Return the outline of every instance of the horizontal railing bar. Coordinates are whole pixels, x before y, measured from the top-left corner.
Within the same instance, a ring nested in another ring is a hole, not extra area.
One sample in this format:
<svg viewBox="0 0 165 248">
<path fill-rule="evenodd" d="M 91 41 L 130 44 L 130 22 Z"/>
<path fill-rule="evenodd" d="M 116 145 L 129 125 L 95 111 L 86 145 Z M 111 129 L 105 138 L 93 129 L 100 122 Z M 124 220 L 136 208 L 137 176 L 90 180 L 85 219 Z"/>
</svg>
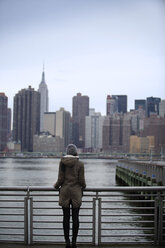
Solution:
<svg viewBox="0 0 165 248">
<path fill-rule="evenodd" d="M 117 221 L 119 222 L 115 221 L 108 222 L 103 221 L 100 223 L 104 224 L 108 224 L 112 223 L 115 224 L 113 223 L 118 224 L 116 223 L 121 224 L 126 224 L 133 223 L 137 223 L 137 221 L 124 221 L 124 223 Z M 138 221 L 138 223 L 154 223 L 154 221 Z"/>
<path fill-rule="evenodd" d="M 9 200 L 11 199 L 7 200 L 9 199 L 4 200 L 6 199 L 2 200 L 0 198 L 0 202 L 8 202 L 6 203 L 11 202 L 15 202 L 13 203 L 22 202 L 23 204 L 24 200 L 16 200 L 18 199 Z"/>
<path fill-rule="evenodd" d="M 108 200 L 106 201 L 102 200 L 102 203 L 120 203 L 125 202 L 127 203 L 131 202 L 132 204 L 132 202 L 136 203 L 143 202 L 147 202 L 154 203 L 154 200 Z"/>
<path fill-rule="evenodd" d="M 129 230 L 134 230 L 132 231 L 141 230 L 154 230 L 154 227 L 148 227 L 144 228 L 101 228 L 102 231 L 106 231 L 113 230 L 111 231 L 115 230 L 113 231 L 120 230 L 126 231 Z"/>
<path fill-rule="evenodd" d="M 4 236 L 10 235 L 15 236 L 19 235 L 17 236 L 24 236 L 24 233 L 20 234 L 21 233 L 0 233 L 0 235 L 6 235 Z"/>
<path fill-rule="evenodd" d="M 0 216 L 24 216 L 24 214 L 18 213 L 4 213 L 0 214 Z"/>
<path fill-rule="evenodd" d="M 8 226 L 4 226 L 6 227 L 0 227 L 0 229 L 13 229 L 18 230 L 16 229 L 21 229 L 21 230 L 25 228 L 23 227 L 18 227 L 14 226 L 16 227 Z"/>
<path fill-rule="evenodd" d="M 20 221 L 22 220 L 0 220 L 0 222 L 5 222 L 18 223 L 23 223 L 24 221 L 25 220 Z"/>
<path fill-rule="evenodd" d="M 117 192 L 122 191 L 126 192 L 128 191 L 132 192 L 133 191 L 140 191 L 138 192 L 146 191 L 150 191 L 150 192 L 154 191 L 158 191 L 162 192 L 165 191 L 165 186 L 138 186 L 132 187 L 126 186 L 120 187 L 122 186 L 117 186 L 112 187 L 108 187 L 92 188 L 89 187 L 85 189 L 84 188 L 84 192 L 102 192 L 115 191 L 113 192 L 119 191 Z M 53 192 L 54 191 L 59 191 L 53 187 L 45 186 L 25 186 L 0 186 L 0 191 L 25 191 L 29 190 L 29 192 L 36 191 L 49 191 Z"/>
<path fill-rule="evenodd" d="M 102 210 L 152 210 L 156 208 L 152 207 L 126 207 L 116 208 L 115 207 L 111 208 L 113 207 L 109 208 L 108 207 L 106 208 L 102 207 Z"/>
<path fill-rule="evenodd" d="M 111 234 L 109 235 L 102 235 L 102 237 L 135 237 L 133 236 L 139 237 L 137 236 L 144 237 L 152 237 L 155 235 L 153 234 L 122 234 L 116 235 L 118 234 L 115 235 Z"/>
<path fill-rule="evenodd" d="M 4 207 L 0 207 L 0 209 L 22 209 L 23 210 L 24 209 L 23 205 L 22 207 L 16 206 L 2 206 Z"/>
<path fill-rule="evenodd" d="M 135 216 L 143 216 L 150 217 L 148 216 L 152 217 L 155 215 L 153 214 L 125 214 L 127 215 L 123 214 L 118 215 L 120 214 L 113 214 L 109 215 L 111 214 L 105 214 L 107 215 L 103 214 L 105 215 L 101 214 L 102 217 L 114 217 L 112 216 L 117 217 L 125 217 L 132 216 L 130 217 Z"/>
</svg>

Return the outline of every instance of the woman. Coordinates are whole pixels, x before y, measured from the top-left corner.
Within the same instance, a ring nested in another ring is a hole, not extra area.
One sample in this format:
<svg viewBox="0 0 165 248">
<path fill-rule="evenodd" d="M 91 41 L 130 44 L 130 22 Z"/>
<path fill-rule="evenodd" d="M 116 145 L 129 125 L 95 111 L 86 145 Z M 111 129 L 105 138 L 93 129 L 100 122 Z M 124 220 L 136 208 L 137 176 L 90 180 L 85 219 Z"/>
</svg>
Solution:
<svg viewBox="0 0 165 248">
<path fill-rule="evenodd" d="M 69 144 L 67 148 L 67 155 L 61 158 L 61 160 L 59 166 L 58 179 L 55 185 L 53 186 L 57 189 L 61 188 L 60 189 L 59 200 L 59 205 L 62 206 L 63 212 L 63 223 L 64 235 L 66 243 L 66 248 L 67 248 L 71 247 L 70 244 L 69 234 L 70 220 L 70 207 L 72 207 L 72 218 L 73 224 L 72 229 L 72 248 L 76 248 L 76 241 L 78 233 L 79 225 L 79 212 L 82 200 L 82 191 L 86 186 L 84 174 L 84 165 L 79 159 L 76 146 L 73 144 Z"/>
</svg>

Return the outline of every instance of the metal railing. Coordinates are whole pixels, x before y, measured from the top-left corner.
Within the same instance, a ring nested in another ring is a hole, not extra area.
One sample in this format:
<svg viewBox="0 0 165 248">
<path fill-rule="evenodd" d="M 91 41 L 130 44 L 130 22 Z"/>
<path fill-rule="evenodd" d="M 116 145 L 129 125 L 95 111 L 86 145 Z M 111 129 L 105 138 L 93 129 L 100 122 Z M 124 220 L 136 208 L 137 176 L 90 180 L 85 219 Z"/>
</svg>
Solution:
<svg viewBox="0 0 165 248">
<path fill-rule="evenodd" d="M 165 243 L 165 186 L 157 187 L 120 187 L 98 188 L 87 188 L 84 192 L 83 201 L 80 212 L 80 226 L 78 238 L 78 243 L 86 243 L 95 245 L 110 244 L 158 244 Z M 58 204 L 58 198 L 59 192 L 51 187 L 4 187 L 0 186 L 0 243 L 7 242 L 19 242 L 27 244 L 42 243 L 54 243 L 59 244 L 64 242 L 62 223 L 62 212 L 61 208 Z"/>
</svg>

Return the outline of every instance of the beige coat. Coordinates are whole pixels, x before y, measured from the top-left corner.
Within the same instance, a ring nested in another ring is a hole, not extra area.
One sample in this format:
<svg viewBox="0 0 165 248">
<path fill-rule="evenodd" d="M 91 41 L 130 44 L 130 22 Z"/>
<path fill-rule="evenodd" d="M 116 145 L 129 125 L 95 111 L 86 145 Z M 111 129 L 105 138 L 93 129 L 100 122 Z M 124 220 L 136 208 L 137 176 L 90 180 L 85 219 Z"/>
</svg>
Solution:
<svg viewBox="0 0 165 248">
<path fill-rule="evenodd" d="M 55 188 L 60 188 L 59 201 L 59 205 L 63 207 L 68 208 L 69 206 L 69 202 L 72 201 L 73 208 L 78 208 L 81 206 L 82 198 L 82 191 L 86 186 L 84 174 L 84 164 L 81 162 L 77 156 L 67 155 L 63 157 L 62 158 L 59 165 L 58 179 L 55 185 Z"/>
</svg>

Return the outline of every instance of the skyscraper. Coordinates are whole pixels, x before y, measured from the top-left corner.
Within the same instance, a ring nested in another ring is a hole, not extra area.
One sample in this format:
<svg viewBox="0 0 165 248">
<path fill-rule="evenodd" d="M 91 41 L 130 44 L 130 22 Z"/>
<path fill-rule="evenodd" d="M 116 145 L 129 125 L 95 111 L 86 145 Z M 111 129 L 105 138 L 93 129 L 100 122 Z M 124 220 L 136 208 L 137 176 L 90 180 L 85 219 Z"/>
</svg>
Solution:
<svg viewBox="0 0 165 248">
<path fill-rule="evenodd" d="M 85 148 L 89 150 L 87 151 L 97 151 L 102 149 L 102 137 L 103 125 L 105 117 L 106 116 L 101 116 L 101 113 L 96 113 L 94 109 L 90 109 L 90 111 L 89 116 L 86 116 L 85 134 Z"/>
<path fill-rule="evenodd" d="M 127 113 L 127 95 L 112 95 L 112 97 L 117 97 L 118 99 L 118 112 L 121 113 Z"/>
<path fill-rule="evenodd" d="M 161 99 L 156 97 L 148 97 L 146 103 L 146 113 L 147 117 L 149 117 L 151 113 L 157 113 L 155 114 L 159 115 L 159 104 L 161 101 Z"/>
<path fill-rule="evenodd" d="M 70 143 L 71 139 L 71 117 L 70 112 L 64 110 L 64 108 L 60 108 L 60 110 L 58 111 L 56 111 L 56 123 L 55 128 L 56 126 L 56 133 L 55 131 L 56 136 L 60 136 L 59 137 L 64 139 L 64 147 L 65 147 Z"/>
<path fill-rule="evenodd" d="M 83 97 L 80 92 L 79 94 L 78 92 L 77 96 L 75 96 L 73 97 L 72 106 L 72 122 L 73 131 L 72 129 L 73 140 L 74 144 L 80 148 L 84 148 L 85 146 L 85 117 L 89 115 L 89 97 L 84 95 Z"/>
<path fill-rule="evenodd" d="M 43 132 L 44 130 L 44 112 L 48 112 L 48 90 L 47 85 L 45 81 L 45 75 L 44 68 L 42 74 L 42 79 L 40 85 L 39 83 L 39 87 L 38 91 L 40 92 L 40 131 Z"/>
<path fill-rule="evenodd" d="M 21 150 L 24 151 L 33 151 L 33 136 L 34 134 L 38 134 L 40 129 L 40 93 L 36 91 L 35 91 L 30 85 L 28 89 L 23 89 L 17 93 L 14 97 L 14 106 L 13 127 L 13 135 L 14 141 L 19 142 L 20 140 L 21 144 Z"/>
<path fill-rule="evenodd" d="M 117 112 L 118 112 L 118 98 L 117 96 L 113 96 L 107 95 L 106 106 L 106 115 L 111 115 Z"/>
<path fill-rule="evenodd" d="M 8 103 L 8 99 L 6 95 L 4 94 L 6 93 L 0 93 L 0 151 L 2 151 L 6 148 L 7 140 L 8 127 L 7 120 L 8 119 L 7 116 Z"/>
<path fill-rule="evenodd" d="M 135 110 L 138 110 L 139 108 L 143 108 L 141 109 L 146 110 L 146 100 L 141 99 L 137 99 L 136 101 L 135 99 Z"/>
</svg>

